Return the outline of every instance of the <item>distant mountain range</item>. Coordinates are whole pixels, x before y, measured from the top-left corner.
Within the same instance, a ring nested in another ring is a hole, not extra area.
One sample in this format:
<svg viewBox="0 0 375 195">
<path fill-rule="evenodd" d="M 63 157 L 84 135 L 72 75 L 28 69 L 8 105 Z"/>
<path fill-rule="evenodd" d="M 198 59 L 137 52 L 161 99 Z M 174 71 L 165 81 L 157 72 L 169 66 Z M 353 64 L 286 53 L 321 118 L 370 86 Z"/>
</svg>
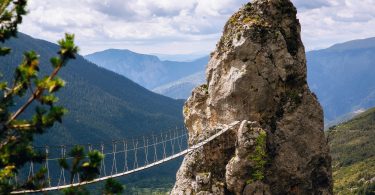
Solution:
<svg viewBox="0 0 375 195">
<path fill-rule="evenodd" d="M 203 53 L 199 52 L 198 53 L 182 54 L 162 54 L 154 53 L 149 55 L 152 55 L 157 56 L 160 60 L 165 61 L 169 61 L 186 62 L 190 62 L 203 57 L 207 56 L 207 53 Z"/>
<path fill-rule="evenodd" d="M 307 52 L 308 76 L 308 80 L 310 87 L 317 95 L 324 109 L 326 121 L 332 121 L 349 114 L 353 114 L 361 109 L 366 109 L 375 106 L 375 38 L 368 38 L 370 39 L 357 40 L 335 45 L 329 48 L 322 50 Z"/>
<path fill-rule="evenodd" d="M 326 126 L 332 125 L 354 116 L 359 113 L 362 109 L 366 109 L 375 105 L 375 38 L 368 38 L 370 39 L 356 40 L 334 45 L 329 48 L 315 51 L 307 52 L 308 72 L 308 82 L 311 88 L 317 95 L 324 109 L 326 122 Z M 176 99 L 187 99 L 191 94 L 192 89 L 200 84 L 205 83 L 205 78 L 204 71 L 202 70 L 163 85 L 154 88 L 153 91 Z M 204 70 L 204 65 L 200 68 Z"/>
<path fill-rule="evenodd" d="M 182 78 L 178 80 L 158 87 L 153 89 L 154 92 L 170 97 L 177 99 L 186 99 L 190 96 L 193 89 L 197 86 L 201 84 L 205 83 L 205 71 L 201 71 Z"/>
<path fill-rule="evenodd" d="M 160 86 L 177 80 L 203 70 L 208 61 L 208 57 L 204 57 L 188 62 L 162 61 L 156 56 L 141 54 L 126 50 L 109 49 L 104 51 L 98 52 L 85 56 L 86 59 L 100 66 L 124 76 L 149 89 L 153 89 Z"/>
<path fill-rule="evenodd" d="M 315 92 L 324 109 L 326 127 L 355 116 L 362 109 L 366 109 L 375 105 L 375 38 L 368 38 L 370 39 L 356 40 L 334 45 L 329 48 L 320 50 L 307 52 L 308 76 L 308 83 L 313 92 Z M 123 68 L 123 75 L 148 88 L 158 93 L 177 99 L 186 99 L 191 95 L 191 91 L 198 85 L 205 83 L 205 77 L 204 70 L 209 58 L 208 56 L 191 62 L 183 62 L 161 61 L 155 56 L 138 54 L 125 50 L 107 50 L 87 56 L 85 57 L 99 64 L 103 67 L 121 73 Z M 134 60 L 126 61 L 129 54 Z M 118 66 L 122 67 L 118 69 L 113 67 Z"/>
</svg>

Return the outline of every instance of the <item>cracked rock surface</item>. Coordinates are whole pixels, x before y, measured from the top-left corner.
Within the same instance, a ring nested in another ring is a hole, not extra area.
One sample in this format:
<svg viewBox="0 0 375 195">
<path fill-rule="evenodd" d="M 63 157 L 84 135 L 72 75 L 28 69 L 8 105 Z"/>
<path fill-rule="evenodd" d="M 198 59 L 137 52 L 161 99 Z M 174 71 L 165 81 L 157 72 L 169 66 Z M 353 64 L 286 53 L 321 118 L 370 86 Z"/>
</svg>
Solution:
<svg viewBox="0 0 375 195">
<path fill-rule="evenodd" d="M 214 133 L 214 129 L 234 121 L 243 121 L 232 129 L 202 148 L 186 156 L 177 174 L 177 181 L 171 193 L 183 195 L 196 194 L 268 194 L 332 194 L 331 158 L 323 130 L 323 112 L 315 95 L 311 93 L 306 81 L 306 64 L 305 51 L 300 35 L 301 27 L 296 16 L 297 10 L 289 0 L 256 0 L 247 4 L 231 17 L 225 26 L 223 35 L 211 57 L 206 70 L 207 84 L 197 87 L 185 104 L 184 111 L 185 123 L 189 131 L 189 144 L 197 143 Z M 266 141 L 264 149 L 266 154 L 264 166 L 260 168 L 254 157 L 258 154 L 257 143 L 261 131 L 266 132 Z M 259 174 L 254 174 L 258 168 Z"/>
</svg>

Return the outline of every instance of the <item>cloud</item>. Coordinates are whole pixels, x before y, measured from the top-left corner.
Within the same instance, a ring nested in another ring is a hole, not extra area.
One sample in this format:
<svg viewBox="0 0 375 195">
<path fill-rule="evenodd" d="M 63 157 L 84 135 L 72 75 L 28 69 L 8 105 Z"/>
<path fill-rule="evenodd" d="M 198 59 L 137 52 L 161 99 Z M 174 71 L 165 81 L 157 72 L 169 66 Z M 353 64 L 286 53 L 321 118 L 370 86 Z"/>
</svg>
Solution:
<svg viewBox="0 0 375 195">
<path fill-rule="evenodd" d="M 329 6 L 331 6 L 331 3 L 329 1 L 325 0 L 294 0 L 293 2 L 297 8 L 298 7 L 300 9 L 314 9 Z"/>
<path fill-rule="evenodd" d="M 302 37 L 309 50 L 325 48 L 336 43 L 344 42 L 349 40 L 373 37 L 375 36 L 375 0 L 365 0 L 361 1 L 353 0 L 328 0 L 329 6 L 314 9 L 306 10 L 300 13 L 299 16 L 302 26 L 303 32 Z"/>
<path fill-rule="evenodd" d="M 145 49 L 140 52 L 167 52 L 174 51 L 174 49 L 158 51 L 155 45 L 163 45 L 161 48 L 168 48 L 164 45 L 172 45 L 182 47 L 189 42 L 209 42 L 202 46 L 202 50 L 210 51 L 219 37 L 225 22 L 233 12 L 240 8 L 246 0 L 186 0 L 177 2 L 173 0 L 98 0 L 51 0 L 49 1 L 31 1 L 29 6 L 30 14 L 25 18 L 24 22 L 21 26 L 20 30 L 33 36 L 53 41 L 59 39 L 64 32 L 68 32 L 75 33 L 79 44 L 81 45 L 83 53 L 88 53 L 93 51 L 90 47 L 95 48 L 91 45 L 94 42 L 98 44 L 97 48 L 106 49 L 99 44 L 108 46 L 106 43 L 110 42 L 119 47 L 126 48 L 140 48 L 139 44 L 143 44 Z M 186 52 L 190 52 L 193 48 L 185 48 Z"/>
<path fill-rule="evenodd" d="M 75 33 L 77 41 L 81 48 L 82 53 L 86 54 L 92 52 L 109 48 L 126 48 L 145 53 L 176 53 L 208 52 L 212 50 L 220 37 L 224 25 L 228 18 L 244 4 L 249 0 L 185 0 L 181 1 L 171 0 L 60 0 L 37 1 L 29 1 L 30 14 L 25 19 L 19 30 L 33 36 L 55 42 L 66 32 Z M 300 0 L 293 0 L 299 11 L 299 17 L 302 24 L 303 38 L 308 49 L 324 48 L 334 43 L 357 38 L 362 38 L 375 35 L 374 25 L 375 21 L 375 0 L 316 0 L 312 1 Z"/>
</svg>

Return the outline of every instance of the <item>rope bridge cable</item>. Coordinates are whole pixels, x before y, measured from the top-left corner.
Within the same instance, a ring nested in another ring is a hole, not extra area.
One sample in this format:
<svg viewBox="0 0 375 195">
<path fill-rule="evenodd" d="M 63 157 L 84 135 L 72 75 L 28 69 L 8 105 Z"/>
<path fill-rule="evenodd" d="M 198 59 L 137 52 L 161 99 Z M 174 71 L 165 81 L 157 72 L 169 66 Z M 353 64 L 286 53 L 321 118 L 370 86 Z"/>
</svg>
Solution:
<svg viewBox="0 0 375 195">
<path fill-rule="evenodd" d="M 110 141 L 100 142 L 99 142 L 95 144 L 91 143 L 83 144 L 65 144 L 62 146 L 65 146 L 67 148 L 72 148 L 76 146 L 82 146 L 87 147 L 87 148 L 91 146 L 93 148 L 99 148 L 102 144 L 106 145 L 110 145 L 114 142 L 119 143 L 123 142 L 123 140 L 131 141 L 132 140 L 142 140 L 144 136 L 145 135 L 139 135 L 130 139 L 122 139 L 124 138 L 118 139 L 114 139 L 116 140 L 111 139 Z M 54 145 L 49 145 L 47 146 L 51 149 L 54 148 L 56 149 L 60 149 L 62 145 Z M 175 128 L 161 132 L 159 131 L 157 131 L 158 133 L 167 134 L 175 130 L 173 129 Z M 45 149 L 45 146 L 33 146 L 33 148 L 38 149 Z M 181 127 L 180 129 L 179 127 L 179 131 L 184 132 L 186 132 L 186 128 L 185 127 Z M 155 131 L 151 131 L 151 135 L 156 133 L 155 132 Z"/>
<path fill-rule="evenodd" d="M 117 167 L 116 160 L 117 162 L 116 158 L 117 146 L 115 142 L 113 142 L 112 146 L 113 152 L 112 167 L 111 171 L 111 175 L 113 175 L 115 172 L 117 175 Z"/>
<path fill-rule="evenodd" d="M 221 128 L 215 128 L 212 135 L 207 135 L 207 138 L 193 145 L 189 145 L 188 133 L 186 132 L 171 131 L 160 135 L 161 140 L 152 134 L 150 138 L 143 137 L 140 139 L 124 140 L 112 142 L 112 151 L 105 153 L 106 152 L 104 144 L 100 144 L 100 149 L 105 157 L 102 161 L 100 168 L 100 173 L 98 178 L 90 181 L 79 181 L 79 175 L 76 183 L 66 184 L 66 180 L 64 170 L 61 169 L 57 185 L 48 184 L 48 187 L 37 190 L 25 190 L 13 191 L 12 194 L 17 194 L 42 192 L 65 189 L 66 188 L 90 184 L 106 180 L 110 178 L 115 178 L 141 171 L 164 163 L 185 155 L 188 154 L 209 143 L 237 125 L 241 121 L 236 121 Z M 116 157 L 125 162 L 121 165 L 124 165 L 123 172 L 118 173 L 117 165 L 116 161 L 117 161 Z M 108 176 L 106 173 L 105 161 L 109 162 L 112 158 L 112 167 L 111 172 Z M 66 147 L 61 145 L 61 158 L 68 159 L 72 157 L 66 157 Z M 128 164 L 129 158 L 129 154 L 134 154 L 133 164 L 133 168 L 129 169 Z M 46 167 L 50 166 L 51 161 L 58 161 L 58 158 L 47 158 L 47 162 Z M 154 152 L 150 159 L 149 148 L 153 148 Z M 123 149 L 119 151 L 117 148 L 117 144 L 123 145 Z M 183 146 L 184 138 L 186 141 L 186 149 L 183 150 Z M 161 159 L 158 159 L 158 153 L 163 153 Z M 179 149 L 175 150 L 175 145 L 176 141 Z M 138 155 L 138 152 L 144 152 L 144 155 Z M 92 150 L 92 144 L 89 145 L 89 150 Z M 132 147 L 128 147 L 129 143 L 131 143 Z M 115 155 L 123 152 L 123 155 Z M 143 157 L 144 159 L 138 159 L 138 157 Z M 48 154 L 50 155 L 51 151 L 49 149 Z M 150 144 L 149 140 L 153 140 Z M 139 146 L 139 142 L 141 142 L 141 146 Z"/>
<path fill-rule="evenodd" d="M 123 139 L 124 154 L 124 172 L 128 171 L 129 170 L 127 162 L 127 156 L 128 158 L 127 152 L 128 154 L 127 150 L 128 152 L 128 144 L 125 139 L 124 141 Z"/>
<path fill-rule="evenodd" d="M 60 169 L 60 174 L 58 182 L 58 186 L 60 186 L 60 183 L 62 179 L 63 185 L 66 185 L 65 170 L 62 166 Z M 61 146 L 61 159 L 66 159 L 66 151 L 65 146 Z"/>
<path fill-rule="evenodd" d="M 105 161 L 103 157 L 100 167 L 100 172 L 99 170 L 100 174 L 98 175 L 102 175 L 102 173 L 105 177 L 106 175 L 106 170 Z M 101 144 L 101 153 L 104 154 L 104 146 L 105 145 Z"/>
<path fill-rule="evenodd" d="M 45 167 L 47 171 L 47 177 L 48 187 L 51 187 L 51 180 L 50 176 L 49 167 L 48 161 L 49 149 L 47 145 L 45 149 L 46 154 Z"/>
</svg>

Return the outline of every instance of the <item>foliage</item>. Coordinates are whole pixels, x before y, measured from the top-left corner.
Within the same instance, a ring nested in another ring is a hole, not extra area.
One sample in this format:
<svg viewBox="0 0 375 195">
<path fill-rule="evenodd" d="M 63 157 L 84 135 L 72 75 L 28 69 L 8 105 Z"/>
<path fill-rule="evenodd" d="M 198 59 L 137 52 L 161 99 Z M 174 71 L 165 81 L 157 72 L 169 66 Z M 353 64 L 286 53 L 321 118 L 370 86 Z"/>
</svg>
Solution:
<svg viewBox="0 0 375 195">
<path fill-rule="evenodd" d="M 0 42 L 4 43 L 4 41 L 12 37 L 16 36 L 17 30 L 17 25 L 21 23 L 22 21 L 22 16 L 26 14 L 26 10 L 25 9 L 27 2 L 27 0 L 4 0 L 0 2 Z M 11 49 L 6 47 L 0 47 L 0 56 L 2 56 L 6 55 L 10 53 Z"/>
<path fill-rule="evenodd" d="M 150 177 L 148 178 L 143 180 L 139 180 L 129 181 L 126 183 L 126 187 L 123 194 L 144 194 L 161 195 L 165 195 L 169 194 L 172 189 L 175 182 L 175 178 L 163 177 Z"/>
<path fill-rule="evenodd" d="M 349 121 L 338 125 L 328 131 L 328 138 L 330 143 L 332 156 L 334 163 L 334 167 L 342 167 L 366 160 L 368 158 L 375 156 L 375 143 L 372 141 L 375 140 L 375 108 L 373 108 L 364 113 L 363 113 Z"/>
<path fill-rule="evenodd" d="M 109 195 L 115 194 L 119 194 L 123 193 L 124 189 L 124 187 L 120 183 L 115 180 L 111 178 L 112 179 L 108 179 L 105 184 L 104 189 L 104 194 Z"/>
<path fill-rule="evenodd" d="M 374 182 L 370 182 L 375 176 L 375 144 L 373 140 L 375 140 L 375 108 L 373 108 L 344 123 L 342 123 L 328 130 L 328 138 L 331 148 L 331 152 L 333 163 L 334 190 L 335 194 L 375 194 L 374 186 Z"/>
<path fill-rule="evenodd" d="M 286 92 L 286 96 L 288 99 L 288 100 L 292 105 L 292 106 L 296 107 L 298 105 L 302 102 L 302 97 L 300 96 L 298 91 L 296 90 L 290 90 Z"/>
<path fill-rule="evenodd" d="M 358 189 L 357 191 L 359 195 L 374 195 L 375 193 L 375 183 L 368 183 L 370 184 L 365 184 Z"/>
<path fill-rule="evenodd" d="M 72 158 L 71 162 L 69 163 L 66 158 L 63 158 L 59 160 L 59 162 L 60 166 L 69 172 L 70 172 L 70 179 L 71 177 L 70 183 L 73 183 L 74 178 L 76 178 L 76 176 L 80 176 L 80 181 L 87 181 L 95 179 L 100 173 L 100 166 L 101 162 L 104 157 L 104 155 L 99 152 L 98 150 L 89 151 L 86 157 L 84 150 L 84 147 L 80 146 L 76 146 L 71 150 L 70 155 Z"/>
<path fill-rule="evenodd" d="M 374 182 L 370 183 L 370 180 L 375 177 L 375 157 L 370 158 L 361 162 L 357 162 L 348 166 L 337 168 L 335 168 L 333 173 L 334 181 L 334 193 L 339 195 L 354 194 L 367 194 L 365 193 L 360 193 L 360 191 L 364 192 L 372 190 L 373 195 L 375 192 L 374 188 L 372 188 L 375 184 Z"/>
<path fill-rule="evenodd" d="M 243 6 L 246 11 L 251 11 L 252 9 L 252 5 L 250 1 L 249 3 L 247 3 L 244 5 Z"/>
<path fill-rule="evenodd" d="M 87 195 L 91 194 L 89 192 L 86 188 L 79 186 L 78 187 L 74 187 L 65 189 L 63 191 L 64 195 Z"/>
<path fill-rule="evenodd" d="M 74 157 L 70 164 L 66 159 L 60 159 L 59 163 L 61 167 L 70 172 L 70 181 L 71 185 L 74 181 L 74 178 L 79 177 L 80 182 L 89 181 L 95 179 L 100 173 L 100 169 L 99 171 L 101 160 L 105 157 L 100 152 L 96 151 L 90 151 L 87 156 L 85 156 L 83 148 L 79 146 L 74 147 L 72 150 L 70 155 Z M 89 195 L 90 191 L 83 186 L 77 186 L 75 187 L 71 187 L 63 190 L 64 195 Z M 113 189 L 108 189 L 111 190 Z"/>
<path fill-rule="evenodd" d="M 253 165 L 251 171 L 251 178 L 246 182 L 251 183 L 255 181 L 260 181 L 264 179 L 264 176 L 265 166 L 267 162 L 266 141 L 267 135 L 265 131 L 260 129 L 259 134 L 259 135 L 256 139 L 255 144 L 255 148 L 254 152 L 250 155 L 250 159 Z"/>
<path fill-rule="evenodd" d="M 33 51 L 25 52 L 23 60 L 15 70 L 13 81 L 11 84 L 3 80 L 0 85 L 3 95 L 0 100 L 0 166 L 1 170 L 0 185 L 0 191 L 8 194 L 14 184 L 11 180 L 20 168 L 28 162 L 42 162 L 43 155 L 33 150 L 32 145 L 33 138 L 35 134 L 41 134 L 48 128 L 52 127 L 56 121 L 62 123 L 62 117 L 67 111 L 62 107 L 53 105 L 58 101 L 54 94 L 64 85 L 64 81 L 57 77 L 59 71 L 70 59 L 74 59 L 78 49 L 74 43 L 74 35 L 66 34 L 65 38 L 59 41 L 60 48 L 59 55 L 51 59 L 53 70 L 49 75 L 42 77 L 38 75 L 39 71 L 39 56 Z M 17 31 L 17 25 L 22 22 L 22 16 L 25 15 L 26 0 L 8 0 L 0 2 L 0 41 L 2 42 L 16 35 Z M 31 189 L 42 187 L 45 183 L 44 173 L 47 171 L 42 169 L 21 186 Z M 36 105 L 34 115 L 30 117 L 21 116 L 25 111 L 30 108 L 32 104 Z M 2 56 L 9 54 L 12 49 L 5 47 L 1 47 L 0 54 Z M 21 99 L 27 95 L 25 103 L 20 106 L 16 106 L 15 101 Z"/>
<path fill-rule="evenodd" d="M 68 111 L 64 108 L 54 104 L 59 100 L 55 95 L 61 88 L 65 86 L 65 82 L 57 76 L 61 68 L 65 66 L 70 59 L 75 59 L 79 48 L 74 43 L 74 35 L 70 34 L 66 34 L 64 39 L 58 41 L 60 48 L 57 56 L 51 58 L 52 70 L 48 75 L 44 76 L 39 75 L 40 66 L 39 55 L 34 51 L 25 52 L 22 61 L 15 69 L 13 81 L 10 85 L 7 81 L 0 82 L 0 89 L 3 94 L 0 101 L 0 194 L 7 194 L 16 188 L 29 189 L 40 189 L 47 185 L 48 180 L 45 176 L 47 169 L 42 167 L 36 174 L 30 175 L 25 183 L 17 186 L 13 179 L 15 175 L 26 163 L 31 162 L 41 163 L 45 159 L 45 155 L 35 151 L 32 146 L 33 141 L 35 134 L 42 134 L 56 122 L 61 123 L 63 115 Z M 76 146 L 70 153 L 72 160 L 69 164 L 66 159 L 60 159 L 60 167 L 70 170 L 72 184 L 74 176 L 79 175 L 81 181 L 86 181 L 94 179 L 99 173 L 99 167 L 104 155 L 94 150 L 89 152 L 86 159 L 83 147 Z M 17 35 L 17 25 L 22 22 L 22 16 L 26 14 L 25 10 L 27 2 L 26 0 L 5 0 L 0 3 L 0 42 L 4 43 L 8 39 Z M 64 194 L 87 194 L 87 190 L 81 187 L 67 189 Z M 11 49 L 7 47 L 0 47 L 0 55 L 4 56 L 10 53 Z M 18 106 L 17 104 L 25 99 L 25 103 Z M 35 111 L 27 114 L 34 107 Z"/>
</svg>

